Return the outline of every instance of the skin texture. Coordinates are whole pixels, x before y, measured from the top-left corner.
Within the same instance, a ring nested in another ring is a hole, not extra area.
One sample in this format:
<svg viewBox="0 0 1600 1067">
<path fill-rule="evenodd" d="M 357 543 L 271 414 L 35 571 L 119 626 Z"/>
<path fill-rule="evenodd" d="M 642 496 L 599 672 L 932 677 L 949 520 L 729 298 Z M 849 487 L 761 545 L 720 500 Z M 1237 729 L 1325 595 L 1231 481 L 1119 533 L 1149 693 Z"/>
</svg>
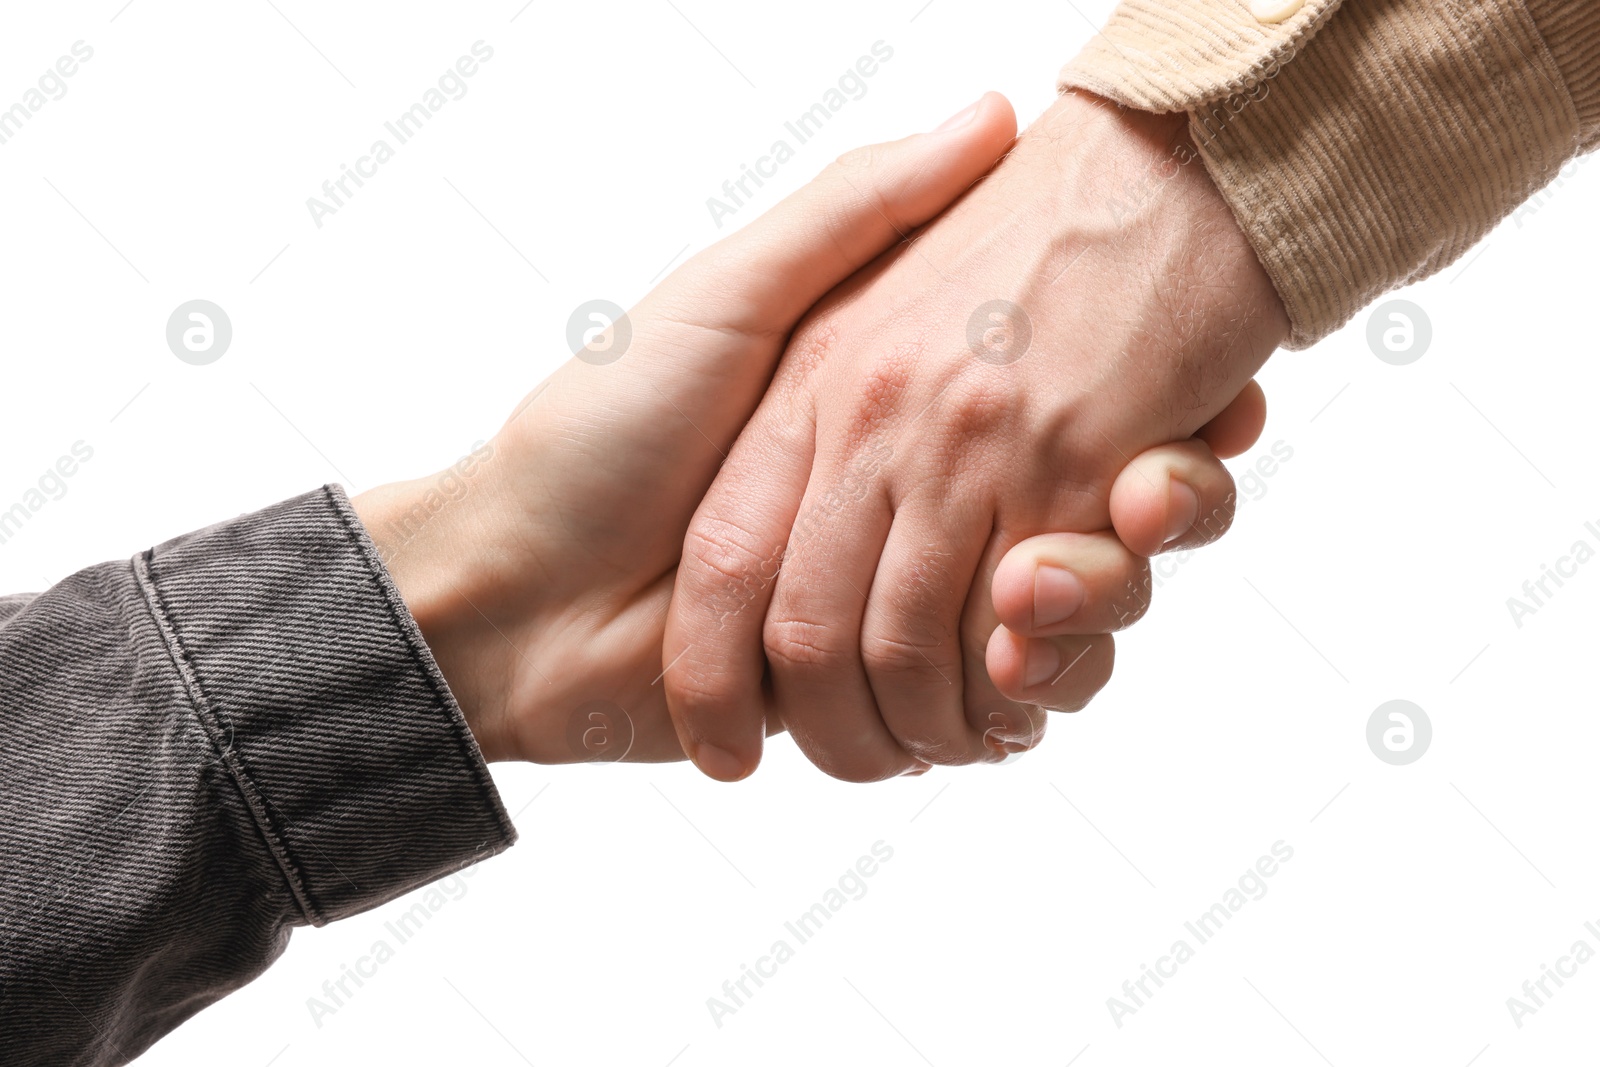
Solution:
<svg viewBox="0 0 1600 1067">
<path fill-rule="evenodd" d="M 1029 680 L 1029 664 L 1048 664 L 1040 671 L 1053 677 L 1073 644 L 1062 636 L 1126 628 L 1149 608 L 1152 586 L 1145 556 L 1199 547 L 1220 538 L 1232 524 L 1236 503 L 1234 482 L 1217 460 L 1238 455 L 1252 447 L 1265 426 L 1265 398 L 1258 384 L 1251 382 L 1226 410 L 1189 441 L 1158 447 L 1138 456 L 1118 474 L 1111 489 L 1109 505 L 1115 536 L 1056 533 L 1027 538 L 1006 553 L 991 582 L 991 605 L 1001 625 L 992 632 L 986 651 L 986 671 L 995 686 L 1007 699 L 1050 706 L 1053 685 Z M 1063 613 L 1073 601 L 1080 605 L 1070 614 Z"/>
<path fill-rule="evenodd" d="M 621 357 L 607 363 L 618 332 L 610 330 L 517 406 L 469 480 L 467 492 L 403 538 L 405 518 L 439 481 L 435 478 L 381 487 L 354 501 L 488 758 L 562 762 L 618 754 L 643 761 L 683 758 L 658 683 L 665 612 L 687 523 L 736 435 L 759 401 L 793 325 L 817 299 L 901 238 L 885 213 L 911 227 L 934 216 L 991 167 L 1015 136 L 1010 116 L 999 114 L 951 133 L 922 135 L 853 154 L 753 224 L 684 264 L 630 313 L 631 339 Z"/>
<path fill-rule="evenodd" d="M 659 761 L 685 758 L 661 683 L 666 619 L 682 546 L 693 513 L 765 390 L 791 331 L 811 304 L 955 200 L 995 164 L 1014 138 L 1014 119 L 1002 98 L 988 97 L 965 126 L 854 152 L 761 219 L 685 264 L 628 314 L 632 340 L 614 360 L 619 330 L 608 331 L 524 400 L 466 471 L 378 487 L 353 502 L 420 627 L 487 758 L 561 762 L 605 760 Z M 1218 462 L 1200 445 L 1198 463 L 1184 470 L 1215 507 L 1233 486 Z M 1143 520 L 1165 523 L 1167 483 L 1140 479 L 1128 497 Z M 1104 570 L 1106 582 L 1139 582 L 1144 561 L 1124 551 L 1125 571 Z M 1185 444 L 1155 448 L 1139 462 L 1175 465 Z M 1080 559 L 1070 548 L 1057 556 L 1072 566 Z"/>
<path fill-rule="evenodd" d="M 1101 538 L 1084 564 L 1091 595 L 1067 634 L 995 656 L 1000 689 L 985 666 L 999 618 L 988 591 L 1005 553 L 1039 533 L 1107 530 L 1116 475 L 1144 449 L 1189 438 L 1238 396 L 1289 329 L 1281 305 L 1237 225 L 1187 143 L 1182 118 L 1123 111 L 1087 96 L 1060 98 L 991 175 L 907 246 L 896 247 L 831 294 L 796 330 L 771 386 L 688 527 L 663 649 L 666 695 L 684 749 L 711 777 L 736 781 L 757 766 L 766 724 L 776 717 L 816 765 L 846 781 L 878 780 L 932 764 L 974 762 L 1038 740 L 1046 707 L 1076 710 L 1110 677 L 1113 629 L 1143 611 L 1111 576 L 1132 566 L 1133 554 Z M 1200 517 L 1202 506 L 1180 495 L 1164 509 Z"/>
</svg>

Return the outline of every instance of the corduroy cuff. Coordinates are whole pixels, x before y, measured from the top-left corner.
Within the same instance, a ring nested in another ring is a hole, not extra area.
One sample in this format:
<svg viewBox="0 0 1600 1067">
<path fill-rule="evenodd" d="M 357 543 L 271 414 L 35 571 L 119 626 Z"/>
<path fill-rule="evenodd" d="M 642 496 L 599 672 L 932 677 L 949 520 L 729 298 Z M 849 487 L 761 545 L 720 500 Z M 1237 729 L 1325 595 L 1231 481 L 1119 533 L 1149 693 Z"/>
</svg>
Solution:
<svg viewBox="0 0 1600 1067">
<path fill-rule="evenodd" d="M 1190 129 L 1202 158 L 1285 304 L 1293 328 L 1288 348 L 1305 348 L 1335 330 L 1378 295 L 1436 272 L 1457 259 L 1600 134 L 1600 4 L 1583 0 L 1365 0 L 1307 0 L 1295 15 L 1273 26 L 1256 20 L 1246 0 L 1123 0 L 1105 28 L 1061 74 L 1062 89 L 1082 88 L 1139 110 L 1190 112 Z"/>
</svg>

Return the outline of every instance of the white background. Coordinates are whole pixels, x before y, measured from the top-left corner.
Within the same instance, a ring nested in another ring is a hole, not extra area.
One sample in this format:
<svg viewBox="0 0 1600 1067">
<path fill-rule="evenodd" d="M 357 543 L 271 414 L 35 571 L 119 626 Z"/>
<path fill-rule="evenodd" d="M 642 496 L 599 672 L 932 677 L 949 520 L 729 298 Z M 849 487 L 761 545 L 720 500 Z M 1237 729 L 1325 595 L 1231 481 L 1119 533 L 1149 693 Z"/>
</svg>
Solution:
<svg viewBox="0 0 1600 1067">
<path fill-rule="evenodd" d="M 1166 570 L 1150 618 L 1120 641 L 1117 675 L 1089 712 L 1055 722 L 1041 750 L 1005 767 L 945 771 L 867 788 L 825 779 L 780 738 L 752 781 L 718 786 L 684 766 L 495 767 L 522 836 L 319 1027 L 307 1003 L 382 936 L 408 900 L 294 939 L 271 972 L 167 1037 L 142 1063 L 174 1064 L 631 1063 L 1134 1064 L 1201 1061 L 1308 1065 L 1568 1063 L 1592 1045 L 1600 961 L 1583 968 L 1519 1029 L 1505 1003 L 1600 919 L 1592 663 L 1600 563 L 1585 567 L 1519 629 L 1505 602 L 1600 521 L 1594 466 L 1593 240 L 1600 229 L 1600 167 L 1577 170 L 1539 211 L 1505 224 L 1465 262 L 1406 293 L 1432 318 L 1433 346 L 1409 367 L 1375 359 L 1361 320 L 1307 353 L 1279 353 L 1263 374 L 1272 413 L 1259 455 L 1281 441 L 1293 457 L 1253 485 L 1229 539 Z M 517 398 L 564 359 L 566 316 L 584 299 L 632 303 L 671 264 L 719 235 L 704 203 L 880 39 L 895 55 L 755 201 L 761 210 L 848 147 L 932 127 L 989 88 L 1006 92 L 1026 122 L 1051 100 L 1054 73 L 1110 11 L 1110 0 L 746 3 L 723 0 L 346 5 L 97 0 L 93 4 L 8 6 L 0 33 L 0 106 L 10 106 L 79 39 L 94 56 L 0 153 L 5 374 L 0 439 L 0 508 L 10 507 L 79 439 L 94 456 L 0 553 L 0 590 L 41 589 L 77 568 L 337 479 L 355 490 L 441 468 L 494 429 Z M 480 38 L 495 57 L 320 230 L 304 206 Z M 1158 956 L 1280 839 L 1294 858 L 1137 1013 L 1114 1025 L 1106 1000 Z M 715 1026 L 706 1004 L 881 839 L 894 858 L 736 1014 Z M 233 347 L 211 367 L 180 364 L 164 344 L 167 315 L 192 298 L 215 300 L 232 316 Z M 1433 747 L 1412 766 L 1386 766 L 1367 749 L 1364 727 L 1376 705 L 1415 700 L 1433 720 Z"/>
</svg>

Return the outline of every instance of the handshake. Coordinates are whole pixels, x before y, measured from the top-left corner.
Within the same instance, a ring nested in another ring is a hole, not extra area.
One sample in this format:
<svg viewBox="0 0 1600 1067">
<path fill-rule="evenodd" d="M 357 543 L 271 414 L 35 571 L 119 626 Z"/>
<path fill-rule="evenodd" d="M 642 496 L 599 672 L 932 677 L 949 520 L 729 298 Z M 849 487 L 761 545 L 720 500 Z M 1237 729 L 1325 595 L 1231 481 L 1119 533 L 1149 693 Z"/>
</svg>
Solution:
<svg viewBox="0 0 1600 1067">
<path fill-rule="evenodd" d="M 1289 332 L 1284 310 L 1246 240 L 1186 141 L 1184 116 L 1130 112 L 1083 94 L 1063 96 L 1019 139 L 1009 103 L 992 93 L 933 132 L 851 152 L 760 219 L 690 260 L 518 405 L 477 464 L 465 494 L 399 541 L 400 521 L 431 489 L 430 479 L 379 487 L 354 500 L 488 760 L 689 759 L 714 779 L 737 781 L 756 769 L 766 735 L 784 729 L 825 773 L 858 782 L 1007 757 L 1039 743 L 1047 710 L 1079 710 L 1110 677 L 1115 632 L 1148 608 L 1150 555 L 1215 539 L 1232 518 L 1233 481 L 1217 459 L 1247 450 L 1264 426 L 1264 399 L 1251 378 Z"/>
</svg>

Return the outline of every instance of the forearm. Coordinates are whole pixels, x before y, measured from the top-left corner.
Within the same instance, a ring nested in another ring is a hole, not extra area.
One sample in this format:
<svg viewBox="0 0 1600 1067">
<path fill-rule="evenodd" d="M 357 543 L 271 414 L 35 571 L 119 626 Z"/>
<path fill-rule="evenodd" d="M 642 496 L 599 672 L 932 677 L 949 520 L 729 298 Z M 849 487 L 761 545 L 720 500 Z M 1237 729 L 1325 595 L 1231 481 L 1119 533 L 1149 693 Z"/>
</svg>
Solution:
<svg viewBox="0 0 1600 1067">
<path fill-rule="evenodd" d="M 330 488 L 176 539 L 127 561 L 90 567 L 0 617 L 0 859 L 8 873 L 0 888 L 4 943 L 0 947 L 0 1059 L 9 1064 L 121 1064 L 203 1007 L 255 977 L 282 952 L 292 926 L 323 923 L 361 911 L 508 846 L 515 835 L 444 683 L 342 493 Z"/>
</svg>

